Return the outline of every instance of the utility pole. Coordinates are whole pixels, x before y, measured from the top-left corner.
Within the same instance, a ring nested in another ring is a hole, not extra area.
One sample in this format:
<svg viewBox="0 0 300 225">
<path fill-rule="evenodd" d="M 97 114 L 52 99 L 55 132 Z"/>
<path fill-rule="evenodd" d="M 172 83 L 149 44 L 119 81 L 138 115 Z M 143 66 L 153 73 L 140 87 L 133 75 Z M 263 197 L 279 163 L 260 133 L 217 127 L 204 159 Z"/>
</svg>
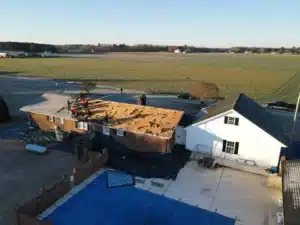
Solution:
<svg viewBox="0 0 300 225">
<path fill-rule="evenodd" d="M 299 107 L 300 99 L 300 93 L 299 91 L 297 102 L 295 111 L 293 121 L 291 135 L 290 139 L 290 143 L 294 142 L 293 141 L 294 132 L 296 124 L 297 115 Z"/>
</svg>

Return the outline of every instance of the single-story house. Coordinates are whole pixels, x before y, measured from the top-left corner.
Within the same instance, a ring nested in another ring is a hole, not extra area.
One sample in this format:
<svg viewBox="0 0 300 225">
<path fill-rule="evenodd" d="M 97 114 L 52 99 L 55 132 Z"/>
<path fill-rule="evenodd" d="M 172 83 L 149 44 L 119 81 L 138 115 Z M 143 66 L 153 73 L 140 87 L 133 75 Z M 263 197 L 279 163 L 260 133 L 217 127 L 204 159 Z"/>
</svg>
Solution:
<svg viewBox="0 0 300 225">
<path fill-rule="evenodd" d="M 289 160 L 284 162 L 283 161 L 282 180 L 282 188 L 283 204 L 284 224 L 287 225 L 299 225 L 300 223 L 300 168 L 300 160 Z"/>
<path fill-rule="evenodd" d="M 254 165 L 268 168 L 278 166 L 281 150 L 286 147 L 287 141 L 282 128 L 281 120 L 273 115 L 260 105 L 243 93 L 238 93 L 209 107 L 204 109 L 199 113 L 198 118 L 193 124 L 184 128 L 186 132 L 185 146 L 189 151 L 198 152 L 217 158 L 229 160 L 236 160 L 239 162 L 248 162 Z"/>
<path fill-rule="evenodd" d="M 7 52 L 0 52 L 0 58 L 7 58 L 9 56 Z"/>
<path fill-rule="evenodd" d="M 146 152 L 165 153 L 170 152 L 175 144 L 175 129 L 180 120 L 183 115 L 182 111 L 173 110 L 139 105 L 129 104 L 99 100 L 89 100 L 88 106 L 90 113 L 88 117 L 84 122 L 72 117 L 72 113 L 68 109 L 68 100 L 70 96 L 55 94 L 49 94 L 47 93 L 42 96 L 47 100 L 40 103 L 22 107 L 21 111 L 26 112 L 30 121 L 36 124 L 41 130 L 55 130 L 56 127 L 60 127 L 63 131 L 70 132 L 75 132 L 79 134 L 99 132 L 112 138 L 129 149 L 142 152 Z"/>
</svg>

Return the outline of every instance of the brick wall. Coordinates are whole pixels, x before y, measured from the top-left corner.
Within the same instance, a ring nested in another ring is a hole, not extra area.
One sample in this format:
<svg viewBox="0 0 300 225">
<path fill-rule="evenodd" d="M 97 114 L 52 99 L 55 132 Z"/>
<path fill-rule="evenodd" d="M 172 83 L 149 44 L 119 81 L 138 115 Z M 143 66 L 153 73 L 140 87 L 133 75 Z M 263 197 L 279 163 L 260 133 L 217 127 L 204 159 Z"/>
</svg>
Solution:
<svg viewBox="0 0 300 225">
<path fill-rule="evenodd" d="M 70 191 L 70 186 L 68 181 L 60 181 L 53 186 L 49 189 L 45 189 L 42 193 L 35 198 L 27 202 L 22 206 L 19 209 L 20 212 L 30 216 L 35 217 L 48 208 L 60 198 L 64 195 Z"/>
<path fill-rule="evenodd" d="M 47 120 L 47 116 L 39 114 L 34 113 L 30 113 L 30 118 L 40 129 L 45 130 L 45 131 L 54 129 L 54 126 L 57 125 L 53 122 L 51 122 Z"/>
<path fill-rule="evenodd" d="M 145 134 L 139 134 L 125 131 L 123 136 L 118 136 L 117 134 L 117 130 L 111 128 L 110 131 L 110 137 L 115 141 L 123 145 L 127 148 L 136 151 L 143 152 L 147 152 L 164 153 L 173 148 L 175 141 L 174 137 L 167 139 L 156 136 L 149 135 Z M 103 127 L 98 124 L 93 126 L 97 132 L 99 132 L 103 133 Z"/>
<path fill-rule="evenodd" d="M 55 126 L 60 126 L 64 130 L 68 132 L 73 131 L 79 133 L 85 133 L 86 131 L 76 128 L 76 125 L 74 120 L 64 120 L 64 124 L 58 124 L 54 122 L 51 122 L 48 120 L 46 115 L 38 114 L 34 113 L 30 113 L 30 117 L 33 122 L 41 129 L 46 131 L 49 130 L 53 130 Z"/>
<path fill-rule="evenodd" d="M 101 168 L 107 163 L 108 159 L 108 155 L 99 153 L 89 152 L 89 158 L 90 160 L 82 166 L 74 168 L 73 172 L 74 180 L 75 185 L 77 185 L 89 177 Z"/>
<path fill-rule="evenodd" d="M 110 135 L 114 140 L 123 145 L 127 148 L 136 151 L 143 152 L 147 152 L 164 153 L 170 151 L 174 147 L 175 141 L 174 135 L 168 139 L 150 135 L 144 134 L 140 134 L 129 132 L 125 132 L 123 137 L 117 135 L 116 129 L 110 128 Z M 47 116 L 33 113 L 31 113 L 31 118 L 42 130 L 46 130 L 53 129 L 56 124 L 55 122 L 51 122 L 47 120 Z M 81 129 L 77 129 L 76 126 L 75 121 L 71 120 L 64 120 L 64 124 L 60 125 L 64 130 L 68 132 L 73 131 L 79 133 L 84 133 L 87 132 Z M 103 127 L 99 124 L 93 123 L 95 130 L 102 133 Z"/>
</svg>

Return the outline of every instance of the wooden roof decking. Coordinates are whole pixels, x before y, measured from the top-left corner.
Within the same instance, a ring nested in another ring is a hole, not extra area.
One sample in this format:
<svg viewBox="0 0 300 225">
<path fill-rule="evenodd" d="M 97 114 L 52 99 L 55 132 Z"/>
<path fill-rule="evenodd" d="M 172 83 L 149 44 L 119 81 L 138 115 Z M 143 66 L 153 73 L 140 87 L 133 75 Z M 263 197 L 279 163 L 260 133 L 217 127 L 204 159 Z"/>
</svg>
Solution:
<svg viewBox="0 0 300 225">
<path fill-rule="evenodd" d="M 126 130 L 132 132 L 149 134 L 162 137 L 171 137 L 175 128 L 183 115 L 183 112 L 181 111 L 159 108 L 129 104 L 114 102 L 105 101 L 99 100 L 89 100 L 89 108 L 91 115 L 88 120 L 98 120 L 103 119 L 107 116 L 109 127 Z"/>
</svg>

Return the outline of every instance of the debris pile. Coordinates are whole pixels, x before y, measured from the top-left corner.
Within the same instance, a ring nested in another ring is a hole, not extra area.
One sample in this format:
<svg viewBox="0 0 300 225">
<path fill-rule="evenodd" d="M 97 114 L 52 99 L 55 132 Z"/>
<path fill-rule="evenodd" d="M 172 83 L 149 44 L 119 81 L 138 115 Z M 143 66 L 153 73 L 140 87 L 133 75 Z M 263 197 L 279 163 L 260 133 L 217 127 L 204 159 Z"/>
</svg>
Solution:
<svg viewBox="0 0 300 225">
<path fill-rule="evenodd" d="M 30 144 L 37 144 L 42 146 L 46 146 L 50 144 L 51 143 L 57 142 L 56 136 L 55 133 L 51 132 L 42 131 L 42 130 L 29 127 L 25 132 L 21 132 L 21 138 L 25 143 Z"/>
</svg>

